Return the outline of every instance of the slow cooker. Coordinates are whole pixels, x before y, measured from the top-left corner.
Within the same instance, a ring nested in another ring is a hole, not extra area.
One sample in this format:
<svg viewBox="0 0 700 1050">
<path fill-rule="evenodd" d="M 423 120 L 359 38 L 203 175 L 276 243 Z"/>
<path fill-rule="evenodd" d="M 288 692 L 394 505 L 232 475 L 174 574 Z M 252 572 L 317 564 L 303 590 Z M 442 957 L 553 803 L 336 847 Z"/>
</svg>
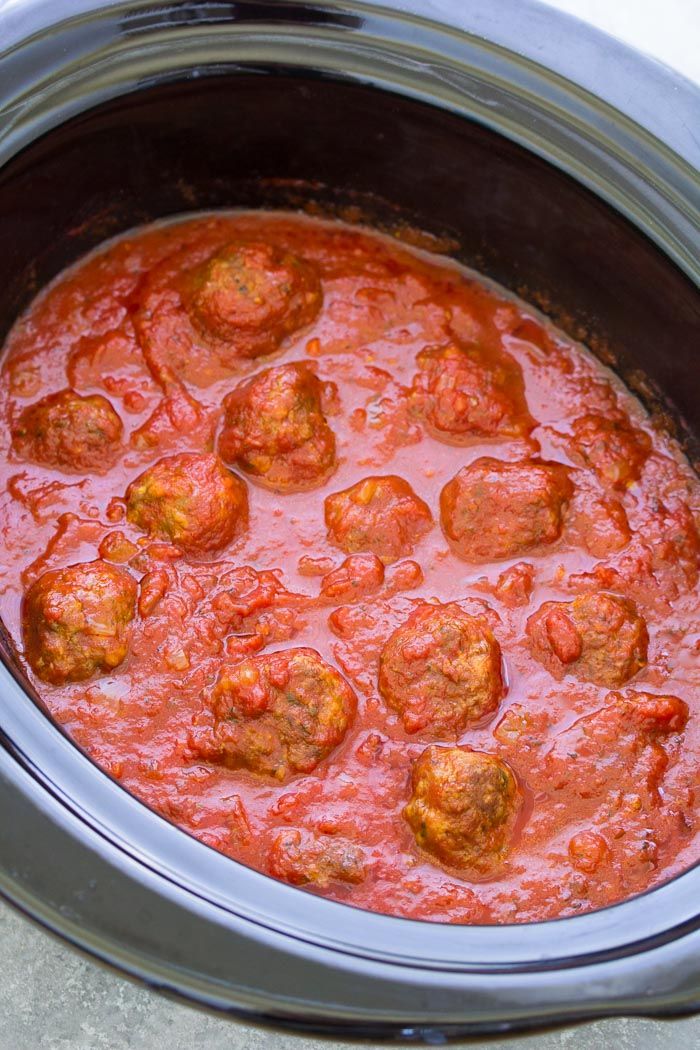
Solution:
<svg viewBox="0 0 700 1050">
<path fill-rule="evenodd" d="M 535 303 L 615 369 L 697 463 L 700 414 L 697 398 L 700 296 L 698 144 L 692 133 L 700 108 L 698 90 L 668 70 L 534 1 L 387 0 L 382 4 L 341 0 L 58 1 L 22 0 L 1 12 L 0 154 L 0 326 L 3 336 L 34 293 L 59 270 L 107 237 L 156 217 L 220 207 L 308 208 L 390 229 L 404 222 L 450 241 L 455 256 Z M 368 913 L 301 892 L 220 856 L 149 810 L 98 769 L 43 713 L 3 632 L 0 677 L 0 892 L 19 909 L 82 949 L 159 989 L 235 1015 L 309 1031 L 423 1042 L 610 1014 L 673 1015 L 700 1008 L 700 871 L 696 868 L 644 895 L 587 915 L 519 926 L 444 926 Z"/>
</svg>

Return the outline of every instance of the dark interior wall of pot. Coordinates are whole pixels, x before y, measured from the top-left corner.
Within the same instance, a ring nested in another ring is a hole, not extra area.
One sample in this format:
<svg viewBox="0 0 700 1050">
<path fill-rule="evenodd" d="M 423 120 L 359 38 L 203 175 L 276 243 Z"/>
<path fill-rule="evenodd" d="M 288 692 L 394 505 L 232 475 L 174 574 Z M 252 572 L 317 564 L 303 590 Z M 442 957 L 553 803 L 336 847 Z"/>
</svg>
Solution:
<svg viewBox="0 0 700 1050">
<path fill-rule="evenodd" d="M 685 420 L 685 438 L 692 455 L 698 448 L 692 435 L 700 433 L 700 407 L 696 399 L 700 295 L 683 274 L 633 226 L 572 179 L 489 129 L 428 105 L 351 83 L 287 75 L 278 69 L 273 76 L 262 72 L 210 77 L 153 86 L 91 110 L 52 131 L 24 151 L 0 172 L 0 337 L 35 292 L 60 269 L 105 238 L 134 225 L 178 212 L 218 207 L 257 206 L 288 207 L 317 202 L 323 210 L 345 214 L 349 205 L 358 218 L 390 227 L 401 220 L 456 241 L 456 256 L 543 306 L 571 334 L 585 337 L 657 408 L 671 405 Z"/>
</svg>

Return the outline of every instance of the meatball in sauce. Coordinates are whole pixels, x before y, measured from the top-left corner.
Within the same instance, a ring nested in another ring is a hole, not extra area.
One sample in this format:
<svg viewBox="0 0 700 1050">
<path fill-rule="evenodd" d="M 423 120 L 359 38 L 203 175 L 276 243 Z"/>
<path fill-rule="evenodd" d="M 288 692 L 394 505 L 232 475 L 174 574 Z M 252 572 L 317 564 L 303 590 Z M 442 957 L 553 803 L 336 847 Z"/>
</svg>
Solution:
<svg viewBox="0 0 700 1050">
<path fill-rule="evenodd" d="M 616 595 L 602 592 L 578 597 L 570 602 L 547 602 L 527 621 L 527 631 L 533 654 L 557 679 L 572 674 L 599 685 L 612 687 L 624 684 L 642 669 L 647 662 L 648 634 L 646 625 L 633 602 Z"/>
<path fill-rule="evenodd" d="M 325 502 L 325 520 L 328 527 L 328 538 L 347 553 L 370 552 L 388 564 L 412 552 L 416 544 L 432 527 L 432 515 L 426 503 L 416 495 L 408 482 L 398 476 L 365 478 L 347 489 L 328 496 Z"/>
<path fill-rule="evenodd" d="M 241 768 L 283 780 L 295 773 L 310 773 L 342 740 L 355 711 L 356 699 L 351 689 L 335 669 L 322 660 L 318 653 L 308 648 L 294 648 L 245 660 L 222 671 L 211 694 L 211 706 L 216 721 L 211 744 L 197 745 L 201 754 L 230 768 Z"/>
<path fill-rule="evenodd" d="M 247 491 L 244 483 L 229 472 L 217 457 L 211 454 L 185 453 L 163 458 L 133 481 L 126 491 L 126 513 L 129 521 L 153 537 L 168 540 L 188 552 L 199 553 L 218 551 L 227 546 L 246 527 L 248 512 Z"/>
<path fill-rule="evenodd" d="M 579 458 L 593 470 L 606 487 L 623 490 L 638 480 L 651 448 L 649 436 L 643 431 L 631 424 L 622 413 L 615 413 L 610 416 L 602 416 L 591 413 L 574 420 L 571 447 L 573 456 Z"/>
<path fill-rule="evenodd" d="M 470 872 L 481 877 L 493 875 L 506 857 L 515 820 L 522 802 L 516 780 L 511 769 L 497 757 L 461 748 L 432 746 L 423 753 L 412 769 L 412 794 L 404 814 L 419 846 L 445 865 Z"/>
<path fill-rule="evenodd" d="M 224 421 L 219 440 L 219 452 L 225 461 L 237 466 L 260 482 L 280 492 L 311 488 L 321 485 L 335 469 L 336 461 L 335 437 L 323 411 L 324 390 L 318 379 L 305 363 L 294 363 L 275 367 L 259 373 L 229 394 L 224 403 Z"/>
<path fill-rule="evenodd" d="M 700 750 L 698 639 L 700 635 L 700 484 L 680 450 L 609 370 L 530 306 L 438 252 L 445 245 L 403 226 L 394 238 L 354 225 L 292 213 L 240 211 L 193 215 L 126 232 L 61 274 L 35 300 L 7 337 L 1 376 L 0 615 L 21 667 L 53 718 L 104 771 L 155 812 L 229 858 L 305 891 L 362 908 L 423 921 L 475 924 L 527 923 L 588 912 L 653 888 L 700 860 L 697 772 Z"/>
<path fill-rule="evenodd" d="M 414 406 L 435 436 L 458 444 L 478 437 L 511 437 L 526 434 L 532 426 L 524 398 L 522 374 L 513 360 L 503 356 L 492 361 L 484 361 L 477 348 L 464 348 L 451 344 L 447 346 L 428 347 L 417 356 L 418 372 L 413 379 L 412 394 Z"/>
<path fill-rule="evenodd" d="M 425 732 L 432 736 L 457 736 L 470 723 L 494 712 L 504 692 L 501 668 L 501 650 L 488 625 L 464 612 L 456 605 L 424 605 L 415 610 L 406 622 L 393 633 L 382 651 L 379 668 L 379 690 L 389 706 L 398 712 L 408 733 Z"/>
<path fill-rule="evenodd" d="M 45 397 L 24 409 L 12 430 L 13 448 L 20 457 L 70 473 L 101 473 L 111 468 L 119 453 L 123 428 L 122 421 L 108 400 L 101 395 L 82 396 L 71 390 L 63 390 Z"/>
<path fill-rule="evenodd" d="M 185 299 L 189 315 L 198 329 L 204 334 L 232 344 L 238 354 L 248 357 L 263 356 L 275 351 L 284 338 L 313 320 L 320 309 L 322 298 L 320 283 L 313 267 L 299 258 L 265 243 L 251 242 L 227 245 L 200 267 L 187 275 Z"/>
<path fill-rule="evenodd" d="M 443 489 L 440 496 L 441 518 L 444 532 L 457 554 L 466 561 L 485 562 L 517 557 L 532 550 L 555 542 L 561 535 L 565 511 L 573 490 L 565 468 L 558 464 L 536 462 L 506 463 L 490 458 L 482 458 L 462 469 Z"/>
<path fill-rule="evenodd" d="M 39 678 L 55 685 L 87 679 L 96 672 L 114 670 L 126 659 L 129 648 L 130 624 L 134 616 L 137 590 L 135 580 L 125 570 L 98 560 L 87 564 L 77 564 L 46 572 L 37 579 L 27 591 L 23 607 L 24 655 Z"/>
</svg>

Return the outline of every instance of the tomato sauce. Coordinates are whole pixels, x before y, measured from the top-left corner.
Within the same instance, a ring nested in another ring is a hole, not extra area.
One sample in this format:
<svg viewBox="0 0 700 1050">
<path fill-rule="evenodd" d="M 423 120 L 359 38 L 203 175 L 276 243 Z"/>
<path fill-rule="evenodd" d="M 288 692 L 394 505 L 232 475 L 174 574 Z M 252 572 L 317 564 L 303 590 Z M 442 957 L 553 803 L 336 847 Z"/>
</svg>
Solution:
<svg viewBox="0 0 700 1050">
<path fill-rule="evenodd" d="M 0 611 L 29 675 L 54 718 L 100 767 L 138 798 L 197 839 L 238 861 L 339 901 L 400 916 L 455 923 L 525 922 L 587 912 L 657 885 L 700 859 L 696 792 L 700 765 L 698 576 L 700 485 L 678 449 L 609 370 L 530 307 L 455 263 L 361 228 L 289 214 L 239 212 L 204 215 L 136 230 L 108 244 L 53 281 L 16 324 L 6 345 L 1 385 Z M 101 595 L 130 577 L 125 594 L 107 607 L 110 644 L 89 655 L 81 681 L 60 670 L 43 647 L 69 597 L 67 567 L 98 561 L 120 569 L 100 576 Z M 508 817 L 500 823 L 481 795 L 464 818 L 469 850 L 445 842 L 446 808 L 424 812 L 446 787 L 420 783 L 427 748 L 459 747 L 457 774 L 502 787 Z M 329 717 L 330 731 L 304 725 L 304 747 L 279 746 L 280 722 L 259 722 L 227 723 L 230 703 L 253 709 L 272 694 L 296 733 L 295 692 L 321 681 L 330 706 L 318 713 L 313 695 L 303 717 Z M 221 513 L 219 467 L 205 460 L 206 504 L 197 504 L 182 455 L 219 450 L 237 480 L 224 524 L 201 516 Z M 465 674 L 430 663 L 443 632 L 470 662 Z M 238 385 L 287 362 L 306 366 L 256 388 L 241 409 Z M 51 424 L 23 412 L 67 388 L 90 402 L 55 401 Z M 225 246 L 253 242 L 264 285 Z M 177 483 L 145 473 L 168 457 L 176 457 Z M 473 864 L 474 839 L 483 818 L 496 829 Z M 44 599 L 51 580 L 65 582 L 60 614 Z M 269 421 L 282 400 L 286 438 L 269 437 Z M 169 517 L 153 527 L 153 505 L 133 501 L 167 499 Z M 425 614 L 426 604 L 448 604 L 448 626 Z M 48 621 L 43 636 L 25 622 L 38 608 Z M 258 444 L 242 458 L 241 443 L 259 425 Z M 388 639 L 410 619 L 410 645 Z M 308 419 L 317 420 L 299 455 L 295 445 Z M 270 469 L 270 439 L 283 467 Z M 293 684 L 285 656 L 297 650 Z"/>
</svg>

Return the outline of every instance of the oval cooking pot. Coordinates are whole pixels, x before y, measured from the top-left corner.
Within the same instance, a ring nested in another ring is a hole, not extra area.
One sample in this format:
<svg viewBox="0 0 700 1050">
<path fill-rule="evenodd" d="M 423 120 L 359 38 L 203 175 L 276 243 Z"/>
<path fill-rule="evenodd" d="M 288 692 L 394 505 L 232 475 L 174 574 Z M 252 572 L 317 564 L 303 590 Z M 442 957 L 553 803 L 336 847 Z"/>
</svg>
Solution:
<svg viewBox="0 0 700 1050">
<path fill-rule="evenodd" d="M 698 147 L 692 136 L 700 95 L 683 79 L 573 20 L 529 0 L 359 3 L 354 0 L 162 3 L 23 0 L 3 11 L 0 98 L 0 335 L 48 278 L 108 236 L 163 215 L 218 207 L 314 207 L 390 229 L 407 224 L 450 239 L 456 256 L 538 304 L 615 368 L 696 458 L 699 446 Z M 366 913 L 283 885 L 211 851 L 143 806 L 101 771 L 51 722 L 23 676 L 6 635 L 0 672 L 0 890 L 9 901 L 77 946 L 162 990 L 238 1015 L 306 1030 L 426 1041 L 615 1013 L 670 1014 L 693 1011 L 700 1003 L 700 868 L 693 869 L 647 894 L 593 914 L 515 927 L 443 926 Z"/>
</svg>

